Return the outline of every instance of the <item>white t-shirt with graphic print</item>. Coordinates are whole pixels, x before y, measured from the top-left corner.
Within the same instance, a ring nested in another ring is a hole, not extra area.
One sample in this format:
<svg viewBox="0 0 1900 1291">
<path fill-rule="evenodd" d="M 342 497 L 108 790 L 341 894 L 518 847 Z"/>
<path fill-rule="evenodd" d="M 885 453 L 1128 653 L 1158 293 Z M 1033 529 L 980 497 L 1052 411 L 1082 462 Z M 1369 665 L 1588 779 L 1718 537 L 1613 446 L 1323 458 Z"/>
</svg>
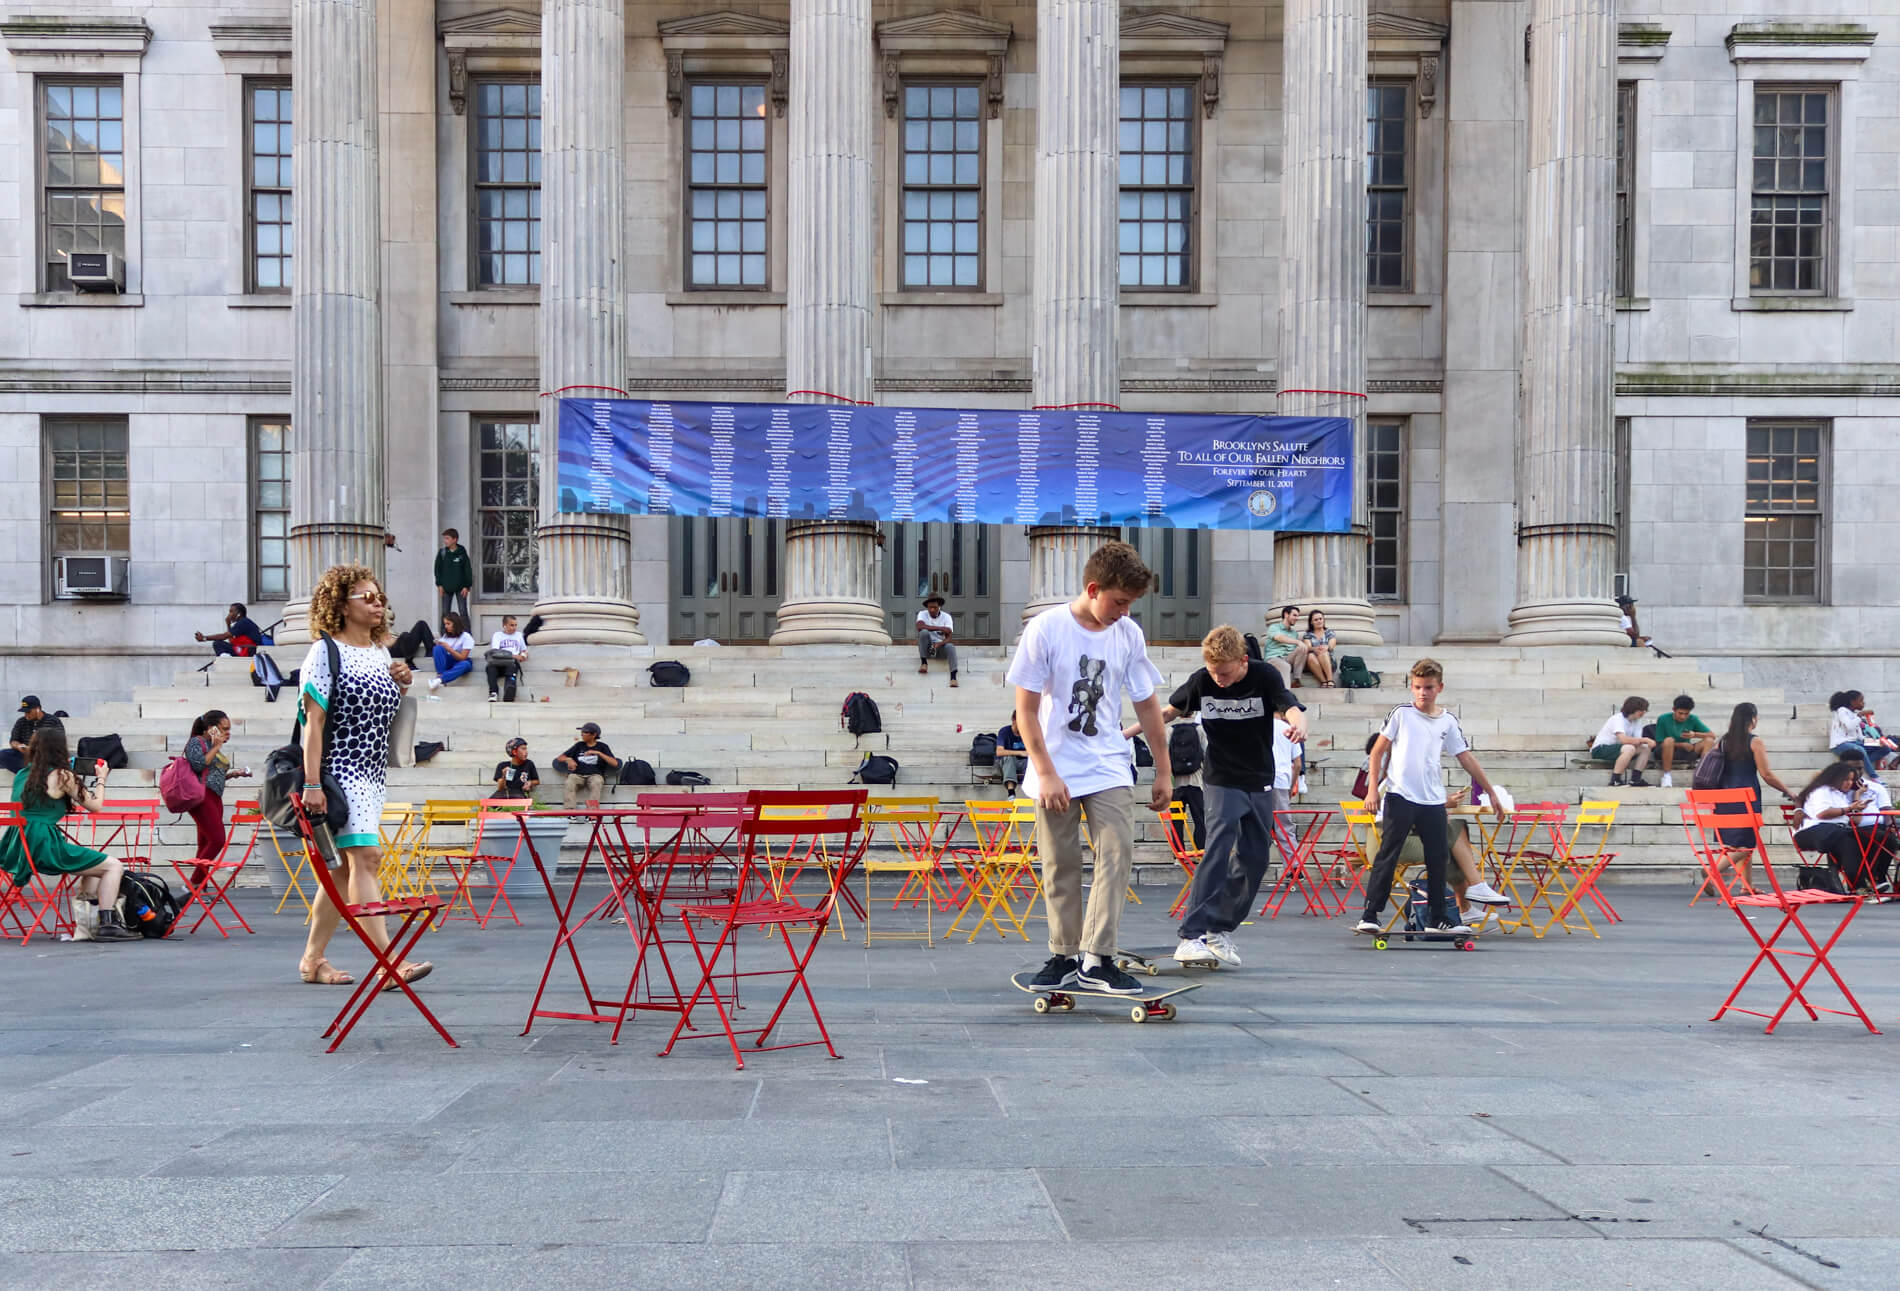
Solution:
<svg viewBox="0 0 1900 1291">
<path fill-rule="evenodd" d="M 1152 696 L 1163 678 L 1147 656 L 1145 636 L 1138 624 L 1126 616 L 1099 632 L 1083 628 L 1066 603 L 1035 616 L 1025 628 L 1006 678 L 1010 684 L 1041 694 L 1040 725 L 1050 759 L 1074 798 L 1133 784 L 1131 745 L 1121 734 L 1123 699 L 1139 702 Z M 1026 768 L 1021 787 L 1032 798 L 1039 792 L 1033 763 Z"/>
</svg>

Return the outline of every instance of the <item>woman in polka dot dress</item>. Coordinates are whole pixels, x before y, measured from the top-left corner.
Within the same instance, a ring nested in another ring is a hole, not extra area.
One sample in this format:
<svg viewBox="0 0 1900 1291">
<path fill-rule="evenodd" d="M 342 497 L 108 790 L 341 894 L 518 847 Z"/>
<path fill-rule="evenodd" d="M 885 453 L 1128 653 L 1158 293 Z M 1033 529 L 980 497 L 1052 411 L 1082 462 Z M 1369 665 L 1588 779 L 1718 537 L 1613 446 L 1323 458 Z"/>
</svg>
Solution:
<svg viewBox="0 0 1900 1291">
<path fill-rule="evenodd" d="M 305 768 L 317 765 L 328 728 L 330 749 L 323 765 L 347 798 L 350 817 L 335 841 L 344 871 L 338 885 L 352 903 L 380 901 L 380 824 L 386 789 L 387 752 L 391 723 L 412 677 L 408 665 L 392 660 L 386 646 L 387 602 L 372 570 L 361 566 L 336 566 L 324 573 L 312 594 L 309 615 L 312 634 L 328 634 L 337 644 L 342 677 L 332 678 L 327 646 L 319 635 L 303 662 L 300 677 Z M 320 892 L 299 970 L 303 982 L 347 986 L 354 978 L 330 965 L 324 955 L 341 919 L 341 913 Z M 320 781 L 305 784 L 301 800 L 319 818 L 328 807 Z M 381 950 L 389 944 L 383 918 L 361 920 Z M 402 974 L 411 983 L 428 974 L 431 964 L 404 963 Z"/>
</svg>

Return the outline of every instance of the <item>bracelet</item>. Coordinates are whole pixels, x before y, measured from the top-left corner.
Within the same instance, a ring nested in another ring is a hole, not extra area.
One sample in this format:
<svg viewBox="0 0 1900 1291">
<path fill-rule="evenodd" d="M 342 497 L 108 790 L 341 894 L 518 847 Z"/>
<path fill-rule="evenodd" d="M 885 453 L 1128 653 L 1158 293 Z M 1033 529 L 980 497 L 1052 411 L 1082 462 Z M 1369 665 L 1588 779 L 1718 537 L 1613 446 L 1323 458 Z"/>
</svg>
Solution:
<svg viewBox="0 0 1900 1291">
<path fill-rule="evenodd" d="M 303 787 L 306 791 L 312 789 L 317 789 L 321 790 L 322 786 L 321 783 L 305 783 Z"/>
</svg>

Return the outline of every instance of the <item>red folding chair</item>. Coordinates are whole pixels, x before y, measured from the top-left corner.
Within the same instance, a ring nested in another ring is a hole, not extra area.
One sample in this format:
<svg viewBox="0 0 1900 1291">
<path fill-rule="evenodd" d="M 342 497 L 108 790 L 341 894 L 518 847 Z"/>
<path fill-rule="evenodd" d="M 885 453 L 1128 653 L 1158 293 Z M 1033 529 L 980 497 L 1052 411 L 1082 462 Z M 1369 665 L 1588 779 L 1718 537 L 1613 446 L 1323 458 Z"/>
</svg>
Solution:
<svg viewBox="0 0 1900 1291">
<path fill-rule="evenodd" d="M 186 891 L 186 896 L 167 936 L 173 935 L 184 926 L 186 916 L 196 907 L 200 912 L 186 932 L 194 934 L 207 918 L 224 937 L 231 933 L 217 917 L 216 911 L 220 904 L 246 933 L 254 932 L 230 900 L 229 893 L 256 847 L 264 821 L 256 800 L 240 800 L 235 803 L 223 850 L 217 858 L 182 858 L 169 861 Z M 248 830 L 242 848 L 236 852 L 240 830 Z M 193 875 L 201 871 L 203 876 L 194 883 Z"/>
<path fill-rule="evenodd" d="M 711 998 L 739 1070 L 745 1066 L 737 1041 L 740 1035 L 756 1036 L 753 1049 L 785 1049 L 823 1044 L 832 1058 L 838 1057 L 806 978 L 806 970 L 840 901 L 840 893 L 869 840 L 863 820 L 867 790 L 753 791 L 748 794 L 737 832 L 739 876 L 731 902 L 683 906 L 678 912 L 700 970 L 700 978 L 660 1056 L 667 1056 L 691 1025 L 693 1011 L 702 999 Z M 766 857 L 774 839 L 791 848 L 804 838 L 829 839 L 841 860 L 829 870 L 829 890 L 813 905 L 772 897 Z M 717 979 L 723 976 L 735 999 L 739 979 L 782 976 L 791 978 L 769 1017 L 760 1028 L 735 1029 L 729 1002 Z M 787 968 L 744 971 L 737 970 L 738 934 L 749 927 L 778 933 L 789 959 Z M 820 1035 L 816 1040 L 767 1045 L 792 996 L 802 991 Z M 700 938 L 701 923 L 717 930 L 709 945 Z M 721 971 L 721 960 L 731 955 L 733 966 Z M 820 807 L 827 813 L 821 817 L 805 814 Z M 808 932 L 801 945 L 793 930 Z M 767 809 L 777 809 L 787 814 L 768 817 Z"/>
<path fill-rule="evenodd" d="M 1690 902 L 1691 908 L 1705 896 L 1713 896 L 1726 906 L 1731 906 L 1737 894 L 1755 894 L 1755 888 L 1742 882 L 1739 872 L 1734 869 L 1729 860 L 1729 849 L 1714 835 L 1705 838 L 1696 825 L 1695 807 L 1685 798 L 1679 805 L 1683 829 L 1700 865 L 1700 883 Z M 1721 877 L 1725 866 L 1729 867 L 1727 878 Z"/>
<path fill-rule="evenodd" d="M 737 869 L 733 846 L 748 794 L 743 791 L 719 791 L 707 793 L 653 791 L 637 794 L 636 805 L 643 808 L 691 807 L 698 812 L 686 837 L 681 844 L 679 863 L 686 871 L 683 889 L 709 891 L 712 866 L 724 863 Z"/>
<path fill-rule="evenodd" d="M 310 823 L 299 810 L 296 814 L 298 831 L 307 846 L 311 869 L 322 893 L 327 896 L 370 955 L 374 966 L 360 977 L 353 991 L 321 1035 L 333 1038 L 326 1052 L 334 1052 L 376 999 L 388 989 L 399 989 L 450 1047 L 459 1047 L 399 971 L 412 949 L 452 899 L 432 892 L 420 896 L 356 903 L 349 902 L 340 891 L 325 859 L 336 852 L 326 825 L 321 826 L 322 839 L 320 844 Z M 402 922 L 389 934 L 387 951 L 379 951 L 360 920 L 398 915 Z"/>
<path fill-rule="evenodd" d="M 70 914 L 61 911 L 62 882 L 54 876 L 43 874 L 37 869 L 28 839 L 23 828 L 24 819 L 18 803 L 0 803 L 0 837 L 8 828 L 13 830 L 27 864 L 27 877 L 24 883 L 15 881 L 9 872 L 0 869 L 0 937 L 18 937 L 24 947 L 38 931 L 55 938 L 62 932 L 70 933 L 74 930 Z"/>
<path fill-rule="evenodd" d="M 1730 1011 L 1767 1019 L 1765 1034 L 1770 1034 L 1797 1001 L 1812 1021 L 1822 1013 L 1858 1018 L 1871 1034 L 1880 1034 L 1828 957 L 1862 907 L 1864 898 L 1803 889 L 1783 890 L 1767 852 L 1763 824 L 1752 788 L 1688 792 L 1687 796 L 1702 843 L 1701 851 L 1714 891 L 1725 891 L 1725 885 L 1711 859 L 1721 844 L 1715 831 L 1724 828 L 1754 828 L 1757 854 L 1771 891 L 1731 894 L 1727 903 L 1758 948 L 1755 956 L 1711 1021 L 1718 1020 Z M 1735 1001 L 1764 962 L 1773 967 L 1789 993 L 1773 1014 L 1736 1006 Z M 1815 1006 L 1804 993 L 1811 979 L 1824 969 L 1849 1006 L 1846 1010 Z M 1844 914 L 1825 942 L 1818 942 L 1802 917 L 1803 910 L 1823 906 L 1840 906 Z M 1777 911 L 1781 918 L 1771 934 L 1764 939 L 1748 912 L 1751 908 Z M 1791 927 L 1806 946 L 1783 946 L 1779 942 Z M 1798 978 L 1790 974 L 1790 960 L 1808 959 Z"/>
<path fill-rule="evenodd" d="M 1335 812 L 1329 808 L 1295 807 L 1274 812 L 1273 841 L 1282 858 L 1280 872 L 1260 910 L 1275 919 L 1288 899 L 1297 891 L 1305 902 L 1304 914 L 1325 918 L 1335 917 L 1346 909 L 1345 900 L 1315 873 L 1314 856 Z"/>
</svg>

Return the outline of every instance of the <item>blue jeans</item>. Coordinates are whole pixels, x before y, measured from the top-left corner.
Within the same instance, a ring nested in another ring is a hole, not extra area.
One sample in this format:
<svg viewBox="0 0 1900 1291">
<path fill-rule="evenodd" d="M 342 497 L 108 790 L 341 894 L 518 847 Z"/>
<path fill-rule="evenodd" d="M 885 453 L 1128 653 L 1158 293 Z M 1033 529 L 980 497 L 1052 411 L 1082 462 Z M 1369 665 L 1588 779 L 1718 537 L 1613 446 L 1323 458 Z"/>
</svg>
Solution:
<svg viewBox="0 0 1900 1291">
<path fill-rule="evenodd" d="M 434 647 L 433 656 L 437 675 L 444 684 L 450 683 L 469 673 L 473 666 L 471 657 L 458 660 L 452 658 L 445 646 L 439 644 Z"/>
<path fill-rule="evenodd" d="M 1863 762 L 1866 776 L 1875 779 L 1878 775 L 1877 759 L 1885 750 L 1867 746 L 1857 742 L 1844 742 L 1830 750 L 1842 760 L 1859 759 Z"/>
</svg>

